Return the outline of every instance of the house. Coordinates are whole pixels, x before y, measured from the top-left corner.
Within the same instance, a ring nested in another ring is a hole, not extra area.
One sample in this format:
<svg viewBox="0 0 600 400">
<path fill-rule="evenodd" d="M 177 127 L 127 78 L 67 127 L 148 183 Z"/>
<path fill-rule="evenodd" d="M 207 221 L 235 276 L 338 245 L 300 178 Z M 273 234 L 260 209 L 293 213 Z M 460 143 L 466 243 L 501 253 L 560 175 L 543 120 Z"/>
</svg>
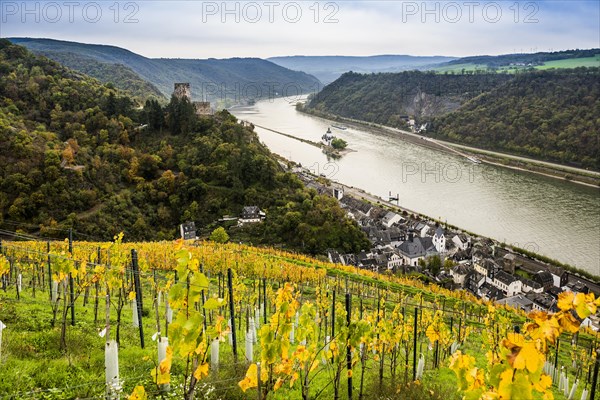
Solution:
<svg viewBox="0 0 600 400">
<path fill-rule="evenodd" d="M 390 241 L 390 245 L 393 247 L 398 247 L 406 238 L 406 234 L 396 227 L 392 227 L 386 231 L 388 233 Z"/>
<path fill-rule="evenodd" d="M 505 297 L 502 291 L 489 283 L 484 283 L 479 289 L 477 293 L 481 298 L 487 301 L 495 301 L 503 299 Z"/>
<path fill-rule="evenodd" d="M 431 238 L 427 237 L 423 238 L 417 237 L 412 237 L 412 234 L 409 234 L 409 238 L 400 245 L 397 249 L 399 254 L 403 259 L 403 264 L 413 266 L 417 266 L 419 261 L 438 254 L 433 243 Z"/>
<path fill-rule="evenodd" d="M 553 298 L 550 294 L 546 293 L 533 293 L 526 296 L 533 302 L 533 310 L 548 311 L 554 312 L 559 310 L 556 308 L 557 300 Z"/>
<path fill-rule="evenodd" d="M 446 241 L 444 231 L 440 226 L 437 228 L 433 237 L 433 243 L 438 253 L 444 253 L 446 250 Z"/>
<path fill-rule="evenodd" d="M 505 296 L 510 297 L 514 296 L 521 293 L 522 282 L 512 275 L 507 273 L 503 271 L 499 271 L 495 273 L 492 284 L 503 292 Z"/>
<path fill-rule="evenodd" d="M 393 225 L 400 222 L 403 218 L 401 216 L 391 211 L 388 211 L 382 220 L 382 224 L 386 227 L 389 228 Z"/>
<path fill-rule="evenodd" d="M 466 250 L 459 250 L 454 253 L 451 257 L 453 260 L 460 264 L 462 264 L 471 263 L 472 259 L 469 249 Z"/>
<path fill-rule="evenodd" d="M 452 242 L 459 250 L 466 251 L 470 244 L 470 238 L 463 234 L 457 234 L 452 238 Z"/>
<path fill-rule="evenodd" d="M 430 229 L 429 225 L 423 222 L 418 222 L 413 229 L 419 233 L 420 237 L 426 237 Z"/>
<path fill-rule="evenodd" d="M 541 270 L 534 275 L 533 280 L 537 282 L 546 290 L 554 286 L 554 279 L 551 273 L 547 271 Z"/>
<path fill-rule="evenodd" d="M 485 282 L 485 277 L 481 274 L 474 270 L 470 270 L 465 277 L 465 288 L 473 294 L 477 294 L 479 289 Z"/>
<path fill-rule="evenodd" d="M 331 249 L 327 251 L 328 254 L 328 258 L 331 263 L 338 264 L 344 264 L 342 256 L 335 250 Z"/>
<path fill-rule="evenodd" d="M 243 208 L 243 209 L 240 217 L 238 223 L 240 226 L 249 223 L 256 223 L 260 222 L 265 218 L 266 214 L 260 210 L 258 206 L 247 206 Z"/>
<path fill-rule="evenodd" d="M 576 294 L 581 293 L 588 294 L 590 290 L 589 291 L 589 287 L 579 281 L 575 282 L 577 283 L 569 283 L 565 286 L 566 290 L 570 291 Z"/>
<path fill-rule="evenodd" d="M 388 270 L 394 270 L 398 267 L 402 265 L 402 258 L 398 253 L 394 251 L 389 251 L 391 252 L 386 252 L 385 254 L 387 258 L 387 266 Z"/>
<path fill-rule="evenodd" d="M 546 267 L 548 271 L 552 274 L 553 280 L 553 285 L 558 287 L 562 287 L 568 284 L 569 280 L 569 273 L 563 268 L 551 265 L 547 265 Z"/>
<path fill-rule="evenodd" d="M 528 312 L 532 310 L 533 306 L 533 302 L 525 296 L 521 295 L 516 295 L 514 296 L 505 298 L 498 301 L 497 303 L 507 305 L 516 309 L 519 309 Z"/>
<path fill-rule="evenodd" d="M 476 262 L 473 262 L 474 268 L 477 272 L 481 274 L 486 278 L 486 282 L 493 282 L 495 274 L 500 271 L 500 267 L 492 259 L 486 258 Z"/>
<path fill-rule="evenodd" d="M 351 210 L 356 211 L 365 216 L 369 217 L 372 211 L 373 207 L 369 203 L 361 201 L 350 196 L 345 196 L 340 199 L 341 206 Z"/>
<path fill-rule="evenodd" d="M 554 299 L 558 300 L 558 297 L 564 290 L 561 288 L 553 286 L 546 291 L 546 293 L 550 294 Z"/>
<path fill-rule="evenodd" d="M 479 246 L 474 246 L 471 254 L 473 263 L 477 263 L 481 261 L 486 258 L 487 258 L 491 257 L 490 256 L 489 250 L 488 252 L 486 248 L 483 248 Z"/>
<path fill-rule="evenodd" d="M 180 232 L 182 239 L 187 240 L 197 239 L 196 238 L 196 230 L 195 223 L 193 222 L 187 222 L 180 225 Z"/>
<path fill-rule="evenodd" d="M 459 264 L 452 269 L 450 273 L 452 276 L 455 284 L 461 286 L 459 287 L 464 287 L 465 285 L 465 279 L 470 271 L 472 270 L 468 265 L 464 264 Z"/>
<path fill-rule="evenodd" d="M 541 293 L 545 290 L 544 289 L 541 284 L 530 279 L 524 278 L 520 278 L 520 280 L 522 284 L 522 289 L 521 289 L 523 293 Z"/>
<path fill-rule="evenodd" d="M 344 190 L 343 186 L 339 186 L 341 187 L 333 187 L 332 192 L 333 197 L 338 200 L 341 200 L 344 196 Z"/>
</svg>

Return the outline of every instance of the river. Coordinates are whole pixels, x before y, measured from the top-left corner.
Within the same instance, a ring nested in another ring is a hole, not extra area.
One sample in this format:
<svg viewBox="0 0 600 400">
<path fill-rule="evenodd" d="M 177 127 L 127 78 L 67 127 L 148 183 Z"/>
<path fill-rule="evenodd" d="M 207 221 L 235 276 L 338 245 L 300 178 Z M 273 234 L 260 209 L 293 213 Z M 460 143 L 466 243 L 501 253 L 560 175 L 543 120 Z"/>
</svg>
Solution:
<svg viewBox="0 0 600 400">
<path fill-rule="evenodd" d="M 387 199 L 389 192 L 399 195 L 399 205 L 479 234 L 542 254 L 600 276 L 600 189 L 524 172 L 483 164 L 475 164 L 462 157 L 412 143 L 395 136 L 371 131 L 367 128 L 340 130 L 332 127 L 333 133 L 346 141 L 351 152 L 336 160 L 330 159 L 318 148 L 258 127 L 259 138 L 271 151 L 311 169 L 316 173 L 325 175 L 332 180 L 363 189 L 373 194 Z M 280 98 L 258 102 L 254 105 L 231 110 L 237 117 L 268 128 L 317 142 L 330 125 L 327 120 L 297 112 L 293 100 Z"/>
</svg>

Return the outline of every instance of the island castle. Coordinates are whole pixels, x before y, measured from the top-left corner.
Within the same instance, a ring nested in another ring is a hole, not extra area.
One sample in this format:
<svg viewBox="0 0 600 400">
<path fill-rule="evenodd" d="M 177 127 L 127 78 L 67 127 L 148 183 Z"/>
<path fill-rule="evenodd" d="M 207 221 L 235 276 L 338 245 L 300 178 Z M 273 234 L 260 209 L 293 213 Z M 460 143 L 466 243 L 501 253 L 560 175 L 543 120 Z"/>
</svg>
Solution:
<svg viewBox="0 0 600 400">
<path fill-rule="evenodd" d="M 192 101 L 191 92 L 191 87 L 190 83 L 175 83 L 173 95 L 179 99 L 187 98 L 194 106 L 196 111 L 196 115 L 212 115 L 212 111 L 211 107 L 210 102 L 200 101 Z"/>
</svg>

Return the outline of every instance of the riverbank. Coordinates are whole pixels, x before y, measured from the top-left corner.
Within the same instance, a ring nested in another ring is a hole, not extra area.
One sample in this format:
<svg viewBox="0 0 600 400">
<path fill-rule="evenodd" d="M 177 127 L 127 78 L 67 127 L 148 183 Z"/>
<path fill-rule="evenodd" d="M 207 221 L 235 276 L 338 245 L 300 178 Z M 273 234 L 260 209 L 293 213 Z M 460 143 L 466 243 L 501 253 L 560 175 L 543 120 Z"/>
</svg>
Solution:
<svg viewBox="0 0 600 400">
<path fill-rule="evenodd" d="M 336 181 L 335 186 L 344 190 L 344 195 L 369 204 L 378 207 L 401 214 L 410 214 L 421 219 L 427 220 L 433 223 L 444 225 L 448 228 L 465 233 L 473 237 L 482 238 L 494 243 L 497 248 L 514 254 L 525 264 L 537 266 L 539 270 L 544 270 L 560 268 L 570 273 L 569 282 L 573 282 L 580 281 L 598 293 L 600 293 L 600 276 L 540 254 L 514 246 L 509 245 L 483 235 L 464 229 L 460 227 L 429 216 L 390 201 L 359 188 Z M 295 162 L 287 159 L 280 155 L 276 155 L 287 165 L 298 166 Z M 315 180 L 320 179 L 317 175 L 311 174 Z M 309 173 L 307 170 L 303 173 Z M 330 181 L 327 186 L 331 185 Z"/>
<path fill-rule="evenodd" d="M 527 158 L 519 156 L 489 151 L 440 140 L 428 138 L 421 135 L 395 128 L 325 113 L 313 110 L 308 110 L 303 107 L 296 107 L 297 111 L 325 120 L 330 123 L 341 122 L 348 126 L 363 129 L 367 128 L 376 133 L 400 138 L 411 143 L 449 153 L 457 154 L 466 157 L 476 157 L 481 163 L 493 165 L 515 170 L 528 172 L 544 176 L 567 181 L 590 187 L 600 188 L 600 172 L 589 171 L 576 168 Z"/>
</svg>

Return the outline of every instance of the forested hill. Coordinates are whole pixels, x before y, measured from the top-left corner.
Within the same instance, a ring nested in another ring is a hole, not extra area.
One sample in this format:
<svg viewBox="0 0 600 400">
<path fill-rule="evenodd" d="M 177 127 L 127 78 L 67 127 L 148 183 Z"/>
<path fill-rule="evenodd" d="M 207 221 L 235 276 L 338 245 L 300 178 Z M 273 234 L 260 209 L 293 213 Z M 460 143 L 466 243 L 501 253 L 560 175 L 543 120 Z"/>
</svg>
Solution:
<svg viewBox="0 0 600 400">
<path fill-rule="evenodd" d="M 543 71 L 520 74 L 505 84 L 472 100 L 454 112 L 436 119 L 428 133 L 432 136 L 473 146 L 527 156 L 540 159 L 600 170 L 600 69 L 581 68 L 572 70 Z"/>
<path fill-rule="evenodd" d="M 437 74 L 413 71 L 393 74 L 376 74 L 366 75 L 347 73 L 325 88 L 309 102 L 306 109 L 406 129 L 405 118 L 414 117 L 418 124 L 428 123 L 427 135 L 463 144 L 587 168 L 600 169 L 599 135 L 600 117 L 600 68 L 577 68 L 569 69 L 524 72 L 516 74 L 477 73 L 471 74 Z"/>
<path fill-rule="evenodd" d="M 352 72 L 343 74 L 339 79 L 327 86 L 310 101 L 308 108 L 345 117 L 402 128 L 406 128 L 406 116 L 414 117 L 419 121 L 428 121 L 433 117 L 455 110 L 468 100 L 492 89 L 511 79 L 508 74 L 443 75 L 431 72 L 408 71 L 399 73 L 359 74 Z"/>
<path fill-rule="evenodd" d="M 120 92 L 100 84 L 97 80 L 77 74 L 47 59 L 35 56 L 22 47 L 0 39 L 0 182 L 0 227 L 48 236 L 64 236 L 64 229 L 71 227 L 80 233 L 99 239 L 109 239 L 122 230 L 128 240 L 171 239 L 177 237 L 177 224 L 192 220 L 207 233 L 215 227 L 214 222 L 225 214 L 238 215 L 244 205 L 257 205 L 268 213 L 265 222 L 248 229 L 231 229 L 230 233 L 234 239 L 250 239 L 255 244 L 276 244 L 315 253 L 330 247 L 346 251 L 358 251 L 368 245 L 366 238 L 355 223 L 349 221 L 335 200 L 306 189 L 294 175 L 284 172 L 253 131 L 238 124 L 235 118 L 224 110 L 213 117 L 197 117 L 190 102 L 173 100 L 164 108 L 156 100 L 148 101 L 142 108 Z"/>
<path fill-rule="evenodd" d="M 24 38 L 9 38 L 13 43 L 22 45 L 36 53 L 45 54 L 60 62 L 75 55 L 84 60 L 92 59 L 105 64 L 120 64 L 130 69 L 145 80 L 153 84 L 167 97 L 171 97 L 174 82 L 191 82 L 192 95 L 195 100 L 204 100 L 232 104 L 247 100 L 266 98 L 276 95 L 285 95 L 294 96 L 299 92 L 307 93 L 316 91 L 321 87 L 318 79 L 303 72 L 293 71 L 265 60 L 253 58 L 211 59 L 153 59 L 144 57 L 125 49 L 113 46 L 88 44 L 48 39 Z"/>
<path fill-rule="evenodd" d="M 70 52 L 40 51 L 36 53 L 54 60 L 67 67 L 85 74 L 97 79 L 102 83 L 114 85 L 116 88 L 127 91 L 134 96 L 144 100 L 154 98 L 166 101 L 168 99 L 153 84 L 143 79 L 131 69 L 121 64 L 116 64 L 97 61 L 93 58 Z"/>
</svg>

